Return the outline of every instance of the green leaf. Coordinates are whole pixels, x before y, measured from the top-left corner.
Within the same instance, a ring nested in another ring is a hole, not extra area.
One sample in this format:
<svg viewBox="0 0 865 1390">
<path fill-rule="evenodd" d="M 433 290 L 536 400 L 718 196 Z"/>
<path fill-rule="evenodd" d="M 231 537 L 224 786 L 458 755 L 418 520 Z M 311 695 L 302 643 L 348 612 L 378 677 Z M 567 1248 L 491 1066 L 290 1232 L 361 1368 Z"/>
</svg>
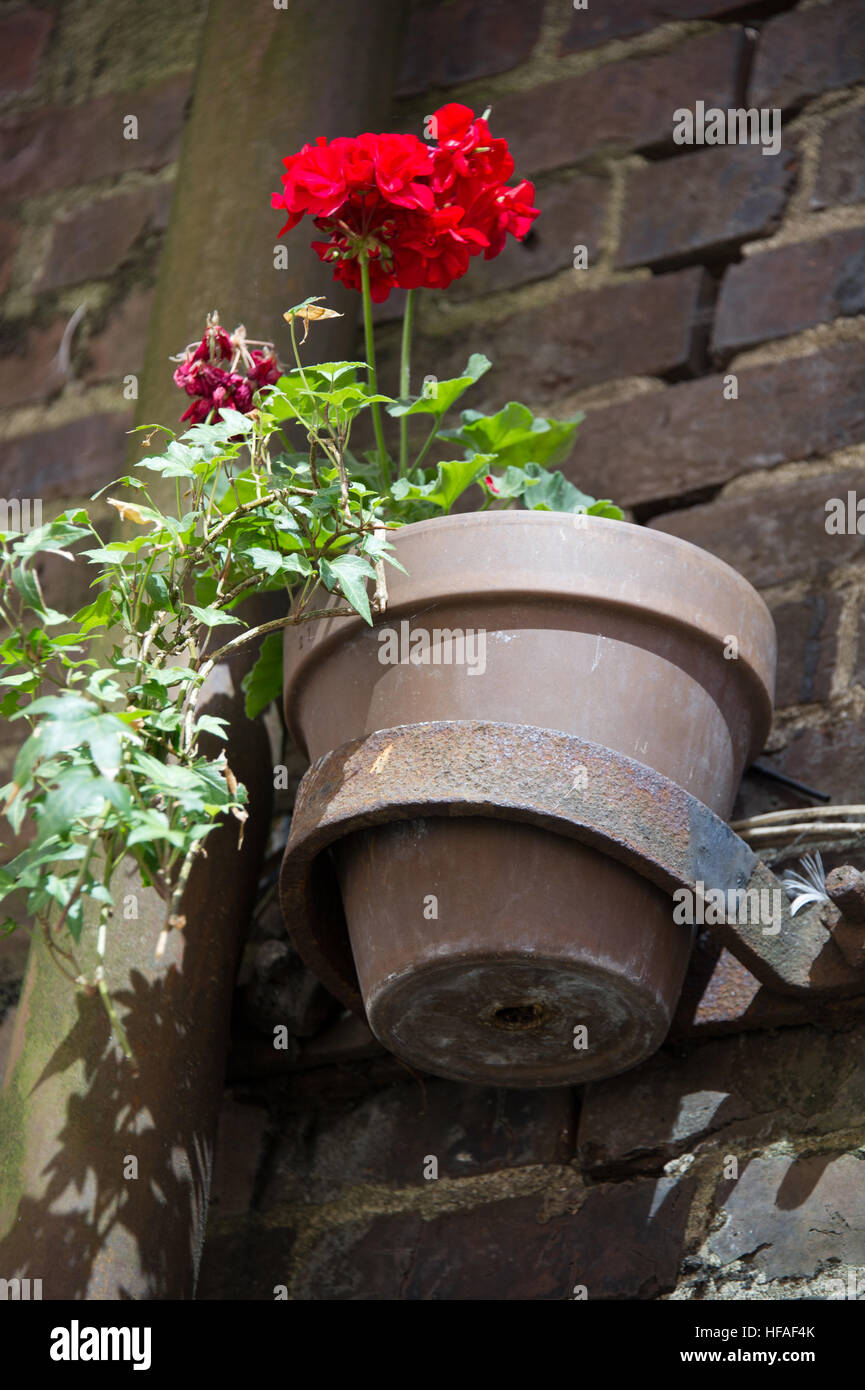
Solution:
<svg viewBox="0 0 865 1390">
<path fill-rule="evenodd" d="M 178 441 L 172 441 L 164 456 L 138 460 L 134 466 L 156 472 L 165 478 L 178 477 L 195 478 L 195 473 L 191 463 L 198 461 L 192 451 Z"/>
<path fill-rule="evenodd" d="M 622 520 L 624 513 L 607 499 L 599 501 L 577 489 L 560 471 L 549 471 L 533 462 L 522 468 L 510 466 L 502 476 L 494 478 L 495 494 L 499 499 L 518 498 L 527 509 L 555 511 L 576 514 L 582 513 Z"/>
<path fill-rule="evenodd" d="M 73 620 L 81 625 L 81 634 L 85 634 L 96 628 L 108 626 L 113 622 L 115 612 L 113 599 L 109 590 L 105 590 L 98 595 L 94 602 L 86 606 L 73 615 Z"/>
<path fill-rule="evenodd" d="M 28 569 L 23 565 L 13 567 L 11 574 L 11 578 L 14 585 L 21 595 L 25 605 L 40 613 L 44 610 L 44 602 L 34 572 Z"/>
<path fill-rule="evenodd" d="M 375 578 L 375 569 L 367 560 L 357 555 L 343 555 L 329 561 L 322 559 L 320 563 L 320 573 L 325 586 L 331 590 L 338 584 L 342 593 L 348 602 L 368 624 L 372 625 L 372 620 L 369 599 L 366 588 L 366 579 Z"/>
<path fill-rule="evenodd" d="M 148 575 L 145 585 L 146 592 L 151 599 L 162 608 L 166 608 L 170 606 L 169 592 L 165 578 L 160 572 L 156 571 Z"/>
<path fill-rule="evenodd" d="M 476 353 L 471 356 L 464 373 L 460 377 L 443 381 L 429 380 L 425 386 L 422 395 L 410 403 L 400 402 L 388 407 L 388 414 L 395 417 L 423 414 L 444 415 L 464 393 L 473 384 L 490 369 L 492 363 L 482 354 Z"/>
<path fill-rule="evenodd" d="M 403 478 L 394 483 L 391 491 L 395 500 L 423 500 L 446 514 L 458 497 L 484 473 L 494 457 L 490 455 L 473 455 L 469 459 L 449 461 L 438 464 L 435 478 L 428 482 L 419 483 Z"/>
<path fill-rule="evenodd" d="M 273 632 L 264 637 L 256 663 L 243 679 L 241 685 L 246 697 L 245 704 L 245 711 L 248 718 L 254 719 L 274 701 L 280 697 L 283 680 L 283 633 Z"/>
<path fill-rule="evenodd" d="M 245 626 L 240 620 L 225 611 L 213 606 L 203 607 L 189 603 L 184 606 L 192 611 L 199 623 L 209 628 L 225 624 Z"/>
<path fill-rule="evenodd" d="M 0 718 L 9 719 L 18 710 L 20 701 L 20 693 L 16 690 L 10 690 L 0 701 Z"/>
<path fill-rule="evenodd" d="M 32 689 L 38 687 L 39 681 L 39 677 L 29 670 L 12 674 L 0 678 L 0 685 L 7 686 L 21 686 L 28 685 Z"/>
<path fill-rule="evenodd" d="M 195 679 L 195 673 L 188 667 L 173 666 L 160 669 L 152 669 L 148 671 L 145 684 L 166 687 L 185 681 L 191 681 Z"/>
<path fill-rule="evenodd" d="M 549 466 L 563 462 L 572 450 L 575 435 L 582 417 L 566 422 L 536 416 L 525 406 L 513 401 L 492 417 L 472 410 L 462 412 L 462 426 L 457 430 L 442 431 L 440 437 L 457 440 L 476 452 L 495 455 L 497 467 L 522 466 L 530 462 Z"/>
<path fill-rule="evenodd" d="M 141 490 L 145 488 L 144 482 L 128 475 L 124 475 L 105 485 L 92 495 L 90 500 L 97 500 L 101 495 L 119 484 Z"/>
<path fill-rule="evenodd" d="M 587 508 L 587 515 L 594 515 L 617 520 L 623 520 L 625 515 L 623 510 L 609 499 L 602 499 L 595 502 L 591 507 Z"/>
<path fill-rule="evenodd" d="M 65 549 L 71 542 L 89 533 L 87 528 L 70 524 L 61 518 L 47 524 L 31 530 L 11 548 L 17 558 L 25 559 L 40 551 L 56 551 Z"/>
<path fill-rule="evenodd" d="M 162 811 L 148 809 L 144 811 L 139 810 L 136 815 L 136 822 L 127 839 L 127 845 L 131 847 L 140 843 L 149 843 L 154 840 L 163 840 L 180 849 L 185 848 L 185 839 L 181 832 L 172 828 L 166 815 Z"/>
<path fill-rule="evenodd" d="M 69 722 L 87 719 L 99 712 L 99 707 L 94 702 L 70 691 L 58 696 L 44 696 L 32 702 L 27 709 L 28 715 L 44 714 Z"/>
<path fill-rule="evenodd" d="M 122 754 L 122 736 L 130 737 L 129 727 L 111 715 L 104 715 L 86 723 L 86 738 L 95 764 L 106 779 L 113 780 L 119 771 Z"/>
<path fill-rule="evenodd" d="M 83 821 L 102 813 L 111 783 L 105 779 L 94 775 L 89 769 L 69 768 L 59 775 L 55 785 L 49 789 L 38 814 L 36 845 L 42 846 L 54 837 L 66 835 L 76 822 Z"/>
<path fill-rule="evenodd" d="M 223 740 L 227 740 L 227 735 L 224 731 L 230 721 L 224 718 L 204 714 L 199 716 L 195 723 L 195 733 L 208 732 Z"/>
<path fill-rule="evenodd" d="M 239 433 L 246 434 L 252 433 L 255 428 L 255 422 L 247 416 L 236 410 L 228 407 L 221 407 L 220 415 L 225 424 L 229 426 L 233 434 Z"/>
<path fill-rule="evenodd" d="M 260 570 L 271 576 L 282 570 L 284 558 L 280 552 L 258 546 L 254 546 L 242 551 L 243 556 L 248 559 L 256 570 Z"/>
</svg>

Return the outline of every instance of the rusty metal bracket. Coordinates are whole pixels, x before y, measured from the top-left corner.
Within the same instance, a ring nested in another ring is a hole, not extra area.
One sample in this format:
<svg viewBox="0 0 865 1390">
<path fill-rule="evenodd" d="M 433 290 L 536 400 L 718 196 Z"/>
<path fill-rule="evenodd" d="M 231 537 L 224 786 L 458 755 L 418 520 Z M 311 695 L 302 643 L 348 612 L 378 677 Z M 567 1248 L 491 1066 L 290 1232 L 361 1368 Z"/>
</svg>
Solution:
<svg viewBox="0 0 865 1390">
<path fill-rule="evenodd" d="M 478 721 L 449 721 L 414 724 L 378 731 L 341 746 L 316 762 L 301 781 L 281 873 L 280 896 L 286 922 L 305 963 L 337 997 L 362 1016 L 363 1010 L 336 879 L 326 849 L 350 832 L 393 821 L 439 816 L 479 816 L 525 822 L 579 841 L 625 864 L 671 894 L 677 889 L 774 892 L 777 912 L 769 928 L 759 922 L 724 921 L 705 924 L 762 983 L 783 994 L 841 996 L 865 993 L 865 973 L 850 966 L 822 922 L 819 903 L 791 916 L 783 884 L 729 825 L 680 786 L 652 769 L 609 748 L 560 732 L 523 725 Z"/>
</svg>

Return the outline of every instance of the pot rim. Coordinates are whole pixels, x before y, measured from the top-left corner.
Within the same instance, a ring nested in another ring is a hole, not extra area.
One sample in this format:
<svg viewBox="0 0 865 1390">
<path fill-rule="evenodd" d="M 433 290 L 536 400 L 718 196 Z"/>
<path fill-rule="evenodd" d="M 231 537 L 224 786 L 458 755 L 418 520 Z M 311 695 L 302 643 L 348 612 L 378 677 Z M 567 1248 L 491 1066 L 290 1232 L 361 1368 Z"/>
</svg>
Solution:
<svg viewBox="0 0 865 1390">
<path fill-rule="evenodd" d="M 477 529 L 501 531 L 510 526 L 571 530 L 576 544 L 591 547 L 594 564 L 556 572 L 515 558 L 511 569 L 497 571 L 497 578 L 463 563 L 432 565 L 427 561 L 421 576 L 405 575 L 386 564 L 387 586 L 402 590 L 381 614 L 373 614 L 373 628 L 385 626 L 421 606 L 457 601 L 470 601 L 473 594 L 484 599 L 573 602 L 586 601 L 619 613 L 629 611 L 688 632 L 698 640 L 723 643 L 732 632 L 735 612 L 745 615 L 750 632 L 741 633 L 736 669 L 756 691 L 759 711 L 755 716 L 754 745 L 761 747 L 772 719 L 777 641 L 772 615 L 762 596 L 736 569 L 708 551 L 677 536 L 633 523 L 569 513 L 518 510 L 450 515 L 407 524 L 391 531 L 396 558 L 401 547 L 431 533 L 436 538 Z M 371 629 L 359 615 L 319 619 L 310 633 L 303 625 L 285 628 L 283 705 L 289 730 L 298 746 L 304 747 L 295 716 L 296 693 L 305 676 L 342 642 Z M 625 564 L 630 572 L 639 562 L 645 566 L 648 591 L 621 576 Z M 319 607 L 338 606 L 342 600 L 327 593 Z M 612 563 L 599 566 L 600 557 Z"/>
</svg>

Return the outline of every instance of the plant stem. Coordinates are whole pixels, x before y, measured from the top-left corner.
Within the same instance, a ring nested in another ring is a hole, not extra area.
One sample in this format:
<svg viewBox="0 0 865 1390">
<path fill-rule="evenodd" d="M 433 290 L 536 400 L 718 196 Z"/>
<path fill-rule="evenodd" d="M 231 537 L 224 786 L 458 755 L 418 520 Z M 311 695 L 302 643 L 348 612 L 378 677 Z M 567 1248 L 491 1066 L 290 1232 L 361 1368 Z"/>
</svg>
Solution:
<svg viewBox="0 0 865 1390">
<path fill-rule="evenodd" d="M 441 414 L 434 417 L 434 423 L 424 444 L 415 462 L 415 468 L 420 468 L 425 457 L 435 438 L 441 423 L 443 416 Z"/>
<path fill-rule="evenodd" d="M 378 393 L 372 318 L 372 308 L 368 260 L 366 254 L 360 254 L 360 264 L 364 322 L 365 345 L 370 393 L 374 395 Z M 382 487 L 385 492 L 390 486 L 390 473 L 383 433 L 381 412 L 379 402 L 374 402 L 371 407 L 380 467 Z"/>
<path fill-rule="evenodd" d="M 402 402 L 407 399 L 410 389 L 410 359 L 413 322 L 414 290 L 408 289 L 406 296 L 406 300 L 402 331 L 399 385 L 399 395 Z M 409 419 L 404 414 L 400 419 L 400 444 L 399 477 L 404 477 L 408 468 L 408 441 Z"/>
</svg>

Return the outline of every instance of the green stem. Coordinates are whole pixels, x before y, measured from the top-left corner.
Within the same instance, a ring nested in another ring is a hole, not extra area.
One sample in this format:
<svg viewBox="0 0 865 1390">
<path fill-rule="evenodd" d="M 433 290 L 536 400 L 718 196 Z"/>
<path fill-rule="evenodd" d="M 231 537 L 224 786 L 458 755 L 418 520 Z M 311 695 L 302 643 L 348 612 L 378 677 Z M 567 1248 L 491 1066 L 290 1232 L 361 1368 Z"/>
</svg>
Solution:
<svg viewBox="0 0 865 1390">
<path fill-rule="evenodd" d="M 404 402 L 408 397 L 410 389 L 410 358 L 413 323 L 414 291 L 409 289 L 406 295 L 405 309 L 402 328 L 399 391 L 400 400 Z M 400 479 L 406 475 L 408 467 L 408 439 L 409 421 L 407 415 L 400 417 L 400 456 L 399 473 Z"/>
<path fill-rule="evenodd" d="M 415 468 L 420 468 L 424 459 L 432 444 L 436 436 L 442 420 L 443 414 L 435 416 L 433 425 L 421 451 L 415 461 Z"/>
<path fill-rule="evenodd" d="M 378 391 L 372 319 L 372 308 L 368 260 L 363 253 L 359 258 L 360 262 L 366 356 L 368 371 L 368 382 L 371 394 L 376 395 Z M 390 488 L 390 473 L 384 439 L 379 402 L 374 402 L 371 407 L 379 461 L 383 492 Z"/>
</svg>

